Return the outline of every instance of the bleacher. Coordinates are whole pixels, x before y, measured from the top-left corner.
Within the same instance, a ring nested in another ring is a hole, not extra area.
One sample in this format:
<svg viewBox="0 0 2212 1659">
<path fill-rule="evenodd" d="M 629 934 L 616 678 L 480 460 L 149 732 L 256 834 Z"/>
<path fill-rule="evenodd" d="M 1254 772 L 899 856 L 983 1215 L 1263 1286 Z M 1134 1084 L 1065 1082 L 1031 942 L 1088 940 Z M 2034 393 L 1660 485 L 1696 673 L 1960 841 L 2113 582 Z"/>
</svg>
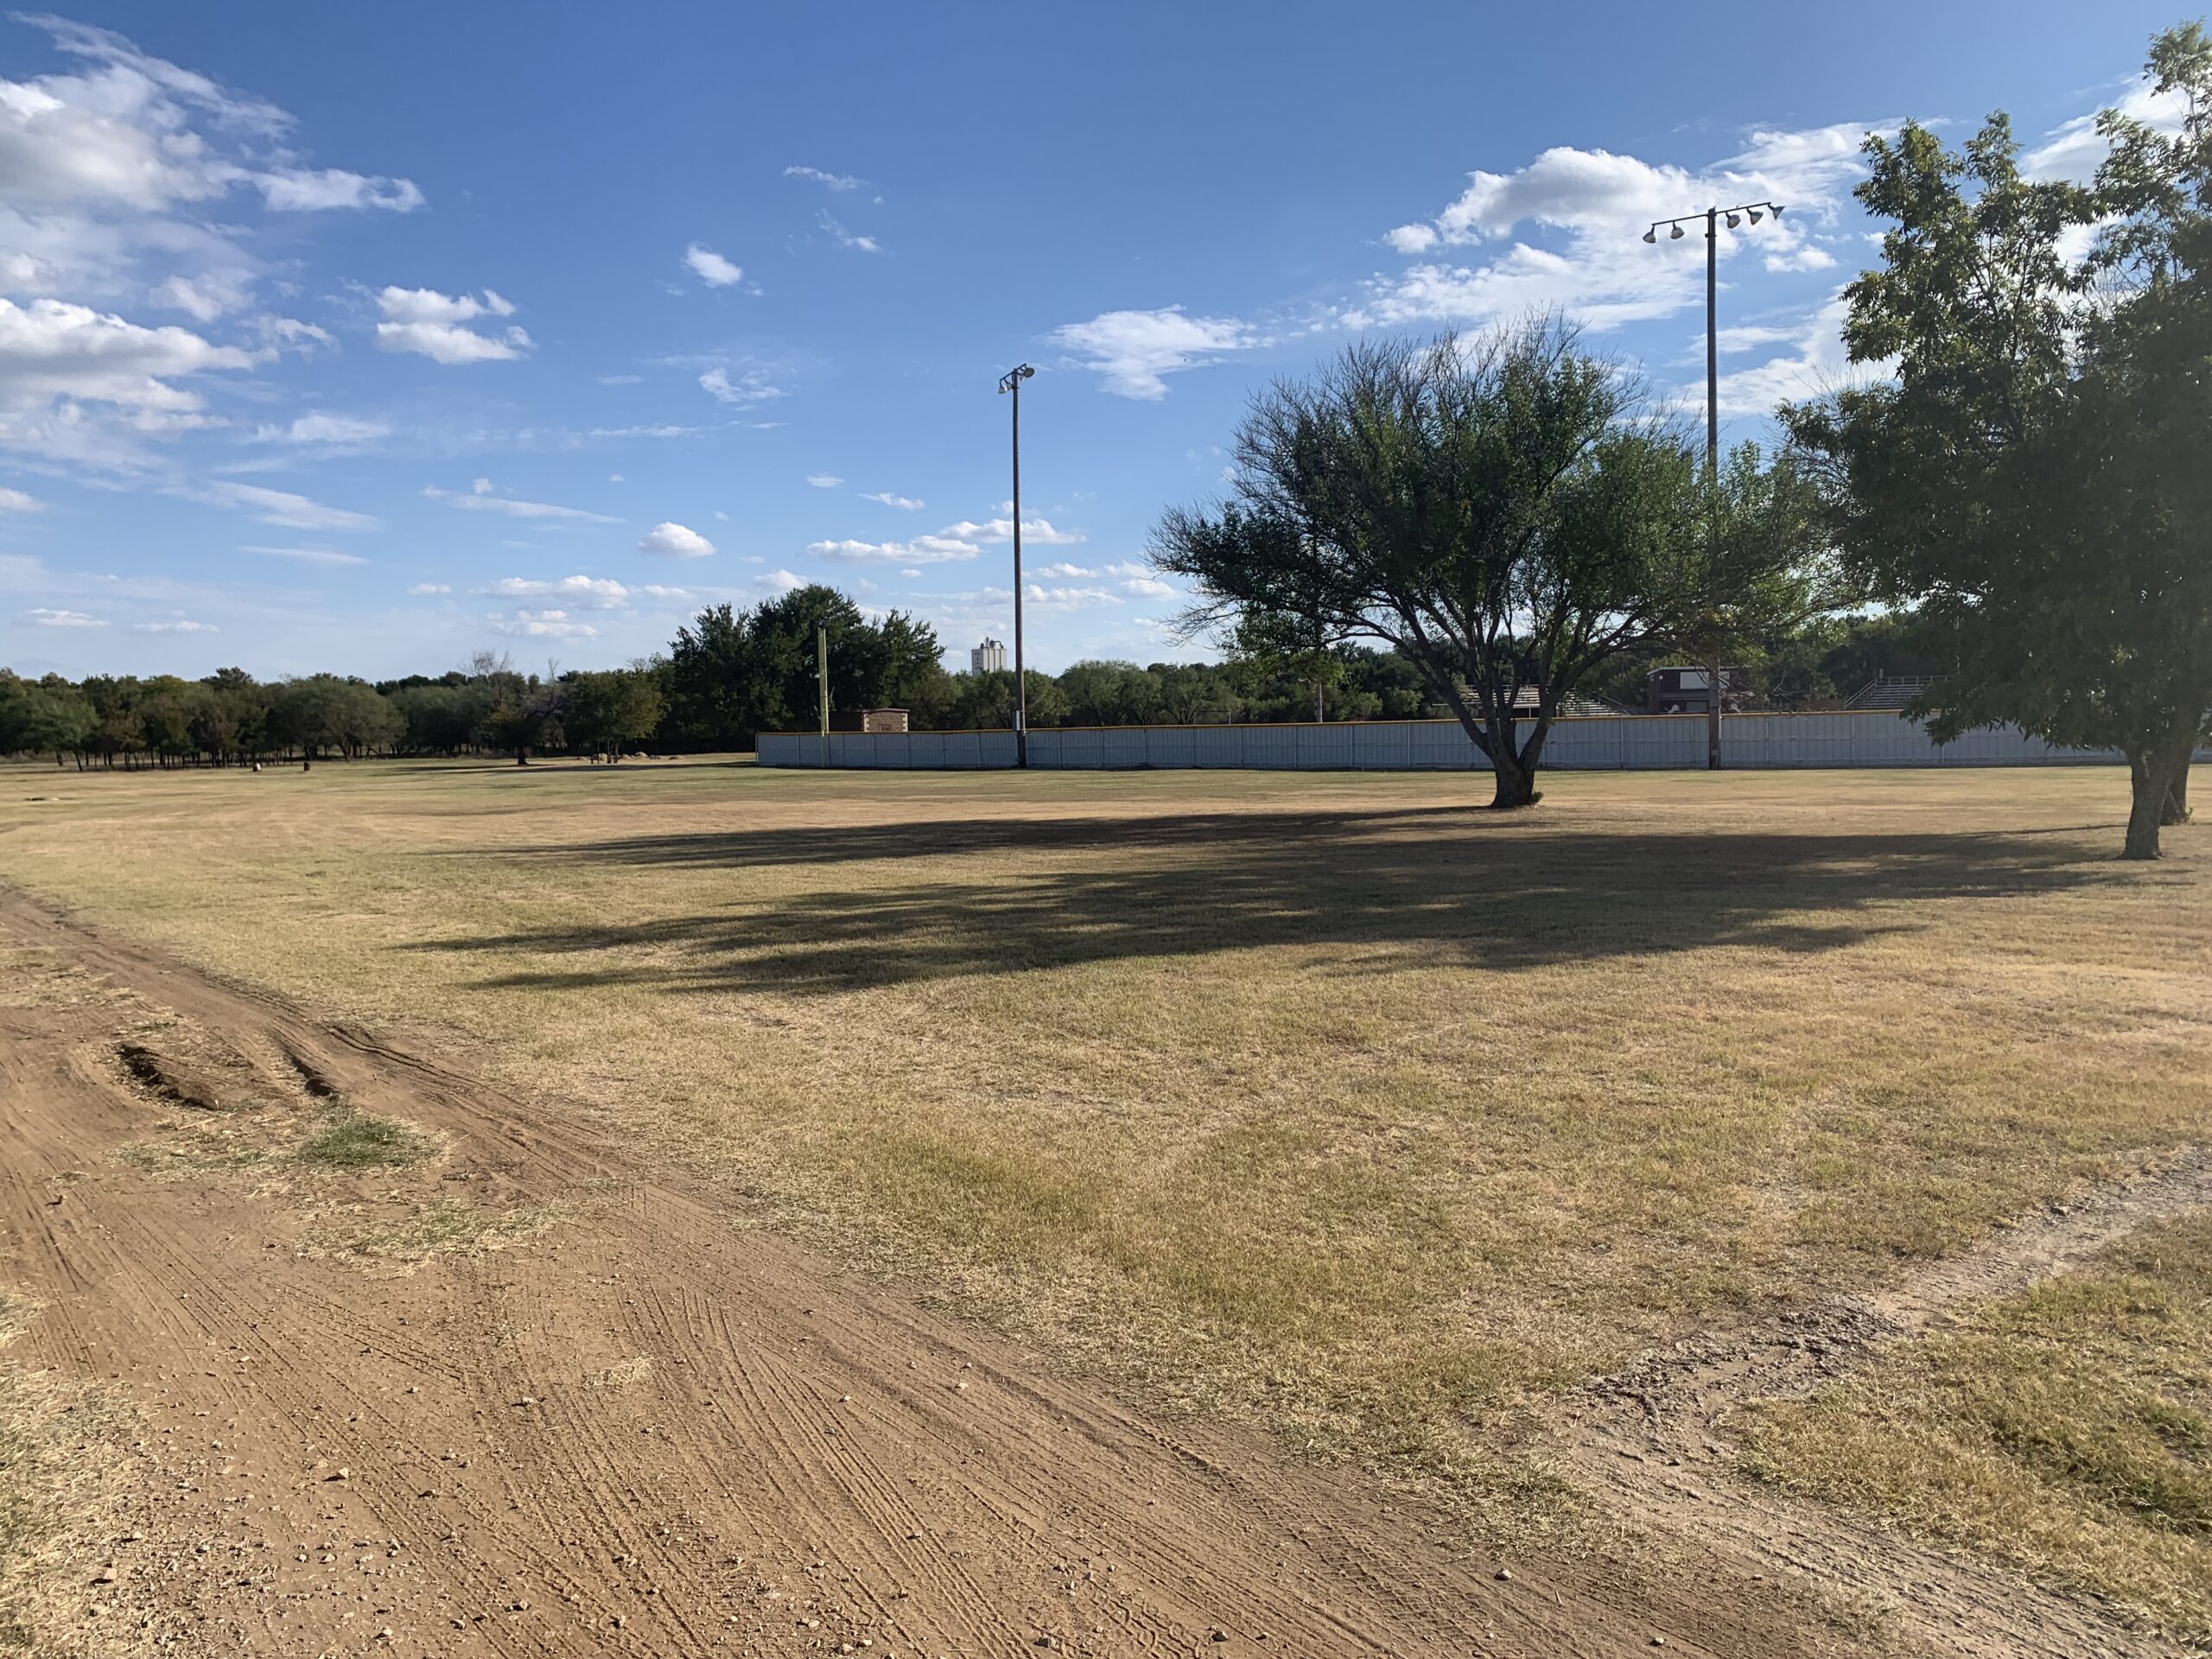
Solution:
<svg viewBox="0 0 2212 1659">
<path fill-rule="evenodd" d="M 1938 683 L 1939 677 L 1882 676 L 1871 680 L 1843 705 L 1848 709 L 1861 711 L 1902 709 L 1923 690 Z"/>
</svg>

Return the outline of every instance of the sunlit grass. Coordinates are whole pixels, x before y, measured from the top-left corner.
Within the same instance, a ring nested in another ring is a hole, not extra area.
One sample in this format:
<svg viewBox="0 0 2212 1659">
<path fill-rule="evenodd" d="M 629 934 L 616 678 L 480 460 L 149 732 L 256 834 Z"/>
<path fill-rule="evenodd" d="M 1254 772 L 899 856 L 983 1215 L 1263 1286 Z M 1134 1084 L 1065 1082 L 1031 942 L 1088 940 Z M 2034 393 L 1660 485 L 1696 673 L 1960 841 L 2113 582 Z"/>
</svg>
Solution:
<svg viewBox="0 0 2212 1659">
<path fill-rule="evenodd" d="M 2212 1216 L 2141 1232 L 2094 1264 L 1973 1313 L 1961 1329 L 1896 1345 L 1868 1370 L 1804 1402 L 1766 1407 L 1751 1421 L 1751 1465 L 1793 1490 L 1833 1500 L 1924 1536 L 1982 1549 L 2044 1579 L 2088 1588 L 2148 1611 L 2177 1636 L 2212 1645 Z"/>
<path fill-rule="evenodd" d="M 1494 817 L 1472 777 L 1263 774 L 816 775 L 741 770 L 330 766 L 311 772 L 40 779 L 38 804 L 0 785 L 0 873 L 219 969 L 435 1048 L 465 1046 L 499 1081 L 596 1114 L 743 1211 L 1169 1405 L 1256 1417 L 1300 1445 L 1457 1467 L 1495 1425 L 1642 1345 L 1893 1274 L 2110 1168 L 2114 1155 L 2194 1139 L 2212 1119 L 2212 835 L 2184 826 L 2158 867 L 2115 862 L 2126 780 L 2113 771 L 1554 776 L 1535 812 Z"/>
</svg>

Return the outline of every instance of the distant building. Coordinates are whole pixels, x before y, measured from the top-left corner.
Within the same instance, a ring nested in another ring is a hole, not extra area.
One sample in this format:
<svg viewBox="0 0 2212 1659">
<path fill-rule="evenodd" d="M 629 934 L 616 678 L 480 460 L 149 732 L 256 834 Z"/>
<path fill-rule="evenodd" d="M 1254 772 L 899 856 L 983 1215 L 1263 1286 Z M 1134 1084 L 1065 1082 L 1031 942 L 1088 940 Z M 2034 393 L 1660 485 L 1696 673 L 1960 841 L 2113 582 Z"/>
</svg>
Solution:
<svg viewBox="0 0 2212 1659">
<path fill-rule="evenodd" d="M 1008 664 L 1006 647 L 998 640 L 987 637 L 970 652 L 971 671 L 977 673 L 1007 671 Z"/>
<path fill-rule="evenodd" d="M 1657 714 L 1703 714 L 1710 711 L 1712 702 L 1710 671 L 1701 666 L 1670 665 L 1654 669 L 1647 674 L 1645 712 Z M 1748 669 L 1731 665 L 1720 669 L 1723 713 L 1740 712 L 1750 702 L 1751 682 Z"/>
<path fill-rule="evenodd" d="M 872 734 L 906 734 L 909 730 L 909 710 L 899 708 L 874 708 L 833 713 L 831 719 L 832 731 Z"/>
</svg>

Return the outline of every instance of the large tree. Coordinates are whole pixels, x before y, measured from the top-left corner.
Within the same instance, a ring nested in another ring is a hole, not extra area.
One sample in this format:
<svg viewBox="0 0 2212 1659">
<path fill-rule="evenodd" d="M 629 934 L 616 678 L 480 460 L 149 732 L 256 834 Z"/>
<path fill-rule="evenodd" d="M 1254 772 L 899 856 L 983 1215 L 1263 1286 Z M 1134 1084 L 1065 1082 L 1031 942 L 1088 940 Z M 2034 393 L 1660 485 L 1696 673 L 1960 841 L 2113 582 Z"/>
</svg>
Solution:
<svg viewBox="0 0 2212 1659">
<path fill-rule="evenodd" d="M 2212 43 L 2192 24 L 2159 37 L 2150 58 L 2152 79 L 2183 112 L 2172 135 L 2108 111 L 2099 124 L 2112 149 L 2091 186 L 2026 175 L 2006 118 L 1996 115 L 1957 153 L 1919 125 L 1867 143 L 1872 174 L 1858 193 L 1869 211 L 1891 221 L 1881 265 L 1851 285 L 1846 339 L 1853 360 L 1893 366 L 1892 376 L 1789 413 L 1796 437 L 1828 468 L 1845 553 L 1894 601 L 1917 605 L 1922 634 L 1942 655 L 1947 677 L 1916 707 L 1939 740 L 1972 728 L 2010 722 L 2060 745 L 2117 747 L 2129 760 L 2133 800 L 2123 852 L 2131 859 L 2158 856 L 2161 821 L 2185 811 L 2187 769 L 2212 703 Z"/>
<path fill-rule="evenodd" d="M 1171 511 L 1159 524 L 1151 551 L 1160 569 L 1193 581 L 1198 595 L 1185 626 L 1217 631 L 1272 615 L 1302 642 L 1332 644 L 1365 637 L 1391 645 L 1417 668 L 1435 698 L 1452 709 L 1495 772 L 1495 806 L 1530 805 L 1545 742 L 1564 698 L 1609 658 L 1673 634 L 1710 599 L 1711 518 L 1695 453 L 1618 365 L 1582 349 L 1573 327 L 1543 316 L 1479 338 L 1355 344 L 1310 380 L 1281 382 L 1257 399 L 1236 435 L 1231 499 L 1215 511 Z"/>
</svg>

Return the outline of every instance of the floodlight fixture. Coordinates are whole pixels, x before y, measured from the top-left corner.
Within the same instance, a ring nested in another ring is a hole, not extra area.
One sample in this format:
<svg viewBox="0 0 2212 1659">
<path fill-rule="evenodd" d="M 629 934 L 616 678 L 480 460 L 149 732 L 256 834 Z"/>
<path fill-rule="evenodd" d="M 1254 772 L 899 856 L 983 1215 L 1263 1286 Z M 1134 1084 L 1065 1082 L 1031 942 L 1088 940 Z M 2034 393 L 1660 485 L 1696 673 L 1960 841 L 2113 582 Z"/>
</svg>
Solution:
<svg viewBox="0 0 2212 1659">
<path fill-rule="evenodd" d="M 1686 234 L 1680 223 L 1676 222 L 1673 226 L 1670 232 L 1670 239 L 1681 239 Z"/>
<path fill-rule="evenodd" d="M 1643 239 L 1646 244 L 1655 244 L 1656 240 L 1656 225 L 1646 231 Z"/>
</svg>

